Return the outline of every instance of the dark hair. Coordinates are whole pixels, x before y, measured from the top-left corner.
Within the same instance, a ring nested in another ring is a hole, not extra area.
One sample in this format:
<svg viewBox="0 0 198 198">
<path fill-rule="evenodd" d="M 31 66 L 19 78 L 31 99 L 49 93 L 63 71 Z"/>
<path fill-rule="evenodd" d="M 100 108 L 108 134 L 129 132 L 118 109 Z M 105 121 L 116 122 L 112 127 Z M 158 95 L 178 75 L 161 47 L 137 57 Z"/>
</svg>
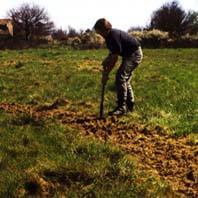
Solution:
<svg viewBox="0 0 198 198">
<path fill-rule="evenodd" d="M 112 27 L 111 23 L 104 18 L 100 18 L 102 19 L 98 19 L 95 24 L 94 27 L 95 30 L 98 30 L 107 31 L 111 29 L 112 29 Z"/>
</svg>

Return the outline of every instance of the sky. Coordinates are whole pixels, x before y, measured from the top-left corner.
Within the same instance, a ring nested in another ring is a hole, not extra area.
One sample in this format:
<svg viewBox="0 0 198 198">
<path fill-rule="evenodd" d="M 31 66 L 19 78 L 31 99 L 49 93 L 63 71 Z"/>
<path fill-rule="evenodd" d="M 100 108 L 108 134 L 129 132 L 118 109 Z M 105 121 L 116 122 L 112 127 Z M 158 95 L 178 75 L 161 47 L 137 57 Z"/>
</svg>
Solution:
<svg viewBox="0 0 198 198">
<path fill-rule="evenodd" d="M 83 29 L 81 30 L 91 29 L 99 18 L 105 18 L 110 21 L 114 28 L 122 29 L 126 31 L 132 27 L 145 27 L 149 22 L 151 18 L 152 12 L 160 8 L 164 4 L 168 2 L 172 2 L 172 0 L 113 0 L 54 0 L 0 0 L 0 18 L 5 18 L 8 10 L 20 7 L 24 3 L 39 5 L 41 8 L 45 8 L 50 18 L 55 24 L 57 28 L 61 28 L 65 31 L 69 26 L 78 30 Z M 198 0 L 178 0 L 178 1 L 182 8 L 186 11 L 191 10 L 198 11 Z"/>
</svg>

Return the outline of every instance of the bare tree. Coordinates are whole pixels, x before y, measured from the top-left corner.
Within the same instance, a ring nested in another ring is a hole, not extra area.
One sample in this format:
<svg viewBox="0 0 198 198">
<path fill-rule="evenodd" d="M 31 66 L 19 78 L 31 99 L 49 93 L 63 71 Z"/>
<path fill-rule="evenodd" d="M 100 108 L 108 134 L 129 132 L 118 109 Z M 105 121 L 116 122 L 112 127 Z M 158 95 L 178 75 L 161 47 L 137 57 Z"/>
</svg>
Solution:
<svg viewBox="0 0 198 198">
<path fill-rule="evenodd" d="M 184 10 L 180 7 L 178 2 L 176 1 L 172 1 L 174 2 L 164 4 L 161 8 L 156 11 L 153 12 L 151 19 L 150 25 L 150 29 L 157 29 L 168 32 L 173 36 L 182 34 L 184 31 L 186 27 L 184 26 L 186 25 L 185 22 L 186 14 Z"/>
<path fill-rule="evenodd" d="M 50 21 L 50 19 L 47 13 L 44 8 L 40 8 L 38 5 L 34 5 L 30 6 L 29 4 L 22 4 L 19 8 L 8 11 L 8 17 L 12 19 L 14 26 L 15 31 L 15 35 L 19 35 L 25 37 L 26 40 L 37 38 L 41 36 L 47 35 L 52 31 L 54 27 L 54 23 Z"/>
</svg>

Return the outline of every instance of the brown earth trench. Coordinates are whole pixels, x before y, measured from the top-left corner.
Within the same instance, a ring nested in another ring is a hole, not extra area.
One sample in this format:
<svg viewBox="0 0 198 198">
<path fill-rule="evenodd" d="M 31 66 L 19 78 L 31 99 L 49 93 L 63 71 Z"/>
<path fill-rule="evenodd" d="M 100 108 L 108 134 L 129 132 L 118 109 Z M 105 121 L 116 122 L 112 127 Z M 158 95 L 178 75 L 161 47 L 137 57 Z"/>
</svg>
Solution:
<svg viewBox="0 0 198 198">
<path fill-rule="evenodd" d="M 54 118 L 58 120 L 62 123 L 83 132 L 81 135 L 92 136 L 102 141 L 109 141 L 118 146 L 129 154 L 136 158 L 141 169 L 151 171 L 158 175 L 161 179 L 169 184 L 174 192 L 179 195 L 175 197 L 194 198 L 198 198 L 198 144 L 189 144 L 188 137 L 183 137 L 175 138 L 168 135 L 164 129 L 159 126 L 155 127 L 147 125 L 136 124 L 132 124 L 115 117 L 109 117 L 102 119 L 98 119 L 97 116 L 83 112 L 83 107 L 77 112 L 71 111 L 68 105 L 68 101 L 57 101 L 52 104 L 44 106 L 29 105 L 25 105 L 13 103 L 0 103 L 0 110 L 4 111 L 10 114 L 22 114 L 26 113 L 33 115 L 38 119 L 49 118 Z"/>
</svg>

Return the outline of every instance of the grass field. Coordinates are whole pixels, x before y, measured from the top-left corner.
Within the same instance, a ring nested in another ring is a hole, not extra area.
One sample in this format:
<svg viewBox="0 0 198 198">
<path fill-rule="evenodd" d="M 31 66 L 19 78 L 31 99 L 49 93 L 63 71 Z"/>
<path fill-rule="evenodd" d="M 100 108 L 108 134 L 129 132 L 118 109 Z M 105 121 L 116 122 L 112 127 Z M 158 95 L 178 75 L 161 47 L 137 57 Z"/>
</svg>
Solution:
<svg viewBox="0 0 198 198">
<path fill-rule="evenodd" d="M 41 104 L 51 102 L 57 99 L 66 99 L 71 100 L 77 103 L 82 102 L 89 102 L 93 104 L 92 112 L 97 113 L 100 99 L 100 94 L 101 86 L 100 81 L 101 69 L 100 62 L 107 52 L 103 50 L 98 51 L 94 50 L 88 51 L 74 51 L 63 48 L 56 48 L 54 49 L 41 49 L 21 51 L 1 51 L 1 65 L 0 78 L 1 82 L 0 87 L 1 92 L 0 97 L 1 101 L 13 102 L 29 104 Z M 132 83 L 135 92 L 136 100 L 136 113 L 130 116 L 140 122 L 158 124 L 169 129 L 178 134 L 193 133 L 198 132 L 197 118 L 198 94 L 196 90 L 198 85 L 197 70 L 197 49 L 169 49 L 159 50 L 144 50 L 144 58 L 143 62 L 135 72 Z M 115 103 L 114 72 L 113 72 L 107 88 L 106 95 L 106 112 L 114 107 Z"/>
<path fill-rule="evenodd" d="M 161 130 L 155 136 L 160 139 L 162 134 L 168 138 L 182 138 L 188 136 L 188 145 L 183 147 L 190 150 L 193 146 L 194 157 L 197 157 L 198 129 L 198 94 L 197 90 L 198 84 L 198 61 L 197 57 L 198 49 L 145 49 L 143 62 L 134 73 L 132 81 L 136 99 L 136 111 L 120 119 L 111 121 L 106 120 L 101 127 L 100 122 L 94 119 L 98 117 L 99 111 L 101 84 L 101 68 L 100 64 L 107 52 L 106 50 L 75 50 L 68 48 L 54 46 L 50 48 L 13 51 L 0 51 L 0 184 L 0 197 L 74 197 L 136 197 L 161 198 L 173 196 L 173 188 L 154 171 L 147 171 L 139 167 L 136 157 L 128 152 L 129 149 L 122 149 L 117 145 L 111 143 L 114 141 L 101 141 L 100 135 L 95 138 L 96 134 L 101 134 L 98 130 L 112 132 L 111 127 L 126 137 L 132 128 L 127 126 L 144 126 Z M 105 114 L 114 107 L 116 99 L 114 80 L 115 70 L 113 70 L 107 85 L 105 96 Z M 195 181 L 192 185 L 192 192 L 183 192 L 186 196 L 197 195 L 193 188 Z M 114 135 L 109 135 L 109 139 L 113 139 Z M 145 137 L 139 137 L 138 141 Z M 120 127 L 124 125 L 127 129 Z M 115 142 L 119 142 L 117 137 Z M 84 132 L 80 131 L 83 127 Z M 93 121 L 89 122 L 91 117 Z M 86 133 L 89 135 L 81 135 Z"/>
</svg>

